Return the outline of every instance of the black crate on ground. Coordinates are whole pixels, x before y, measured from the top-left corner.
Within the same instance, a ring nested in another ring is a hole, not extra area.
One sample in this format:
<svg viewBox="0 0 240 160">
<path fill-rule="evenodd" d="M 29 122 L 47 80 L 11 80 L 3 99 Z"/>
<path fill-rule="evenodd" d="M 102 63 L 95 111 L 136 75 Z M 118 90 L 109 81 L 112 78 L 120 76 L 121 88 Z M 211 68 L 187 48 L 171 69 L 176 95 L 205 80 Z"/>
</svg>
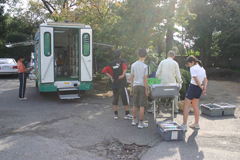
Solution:
<svg viewBox="0 0 240 160">
<path fill-rule="evenodd" d="M 214 103 L 219 106 L 223 109 L 223 111 L 222 115 L 227 116 L 233 116 L 236 108 L 235 106 L 227 103 Z"/>
<path fill-rule="evenodd" d="M 174 140 L 179 140 L 177 141 L 183 140 L 184 136 L 185 136 L 185 132 L 182 127 L 177 124 L 176 122 L 170 121 L 163 121 L 161 122 L 157 122 L 157 129 L 158 133 L 162 136 L 163 139 L 167 141 Z"/>
<path fill-rule="evenodd" d="M 222 116 L 223 110 L 221 107 L 215 104 L 202 104 L 200 105 L 201 107 L 202 114 L 204 114 L 215 117 L 216 116 Z"/>
</svg>

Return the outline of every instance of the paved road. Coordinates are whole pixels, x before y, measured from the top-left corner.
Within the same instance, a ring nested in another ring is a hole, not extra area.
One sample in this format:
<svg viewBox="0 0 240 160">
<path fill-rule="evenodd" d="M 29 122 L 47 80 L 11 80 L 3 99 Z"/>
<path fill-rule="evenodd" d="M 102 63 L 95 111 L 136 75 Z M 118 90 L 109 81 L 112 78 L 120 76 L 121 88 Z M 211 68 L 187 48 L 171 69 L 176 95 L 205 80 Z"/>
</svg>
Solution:
<svg viewBox="0 0 240 160">
<path fill-rule="evenodd" d="M 123 106 L 119 106 L 120 120 L 113 120 L 113 112 L 111 104 L 111 92 L 89 92 L 80 99 L 72 100 L 59 100 L 56 95 L 47 95 L 47 97 L 43 97 L 38 94 L 33 81 L 28 80 L 26 94 L 28 101 L 18 101 L 18 79 L 9 77 L 0 77 L 0 159 L 5 160 L 10 160 L 14 159 L 21 160 L 43 160 L 54 159 L 58 160 L 68 159 L 72 160 L 79 159 L 117 159 L 110 155 L 109 144 L 129 145 L 134 144 L 145 147 L 136 157 L 144 160 L 171 159 L 240 159 L 240 146 L 239 142 L 240 138 L 239 104 L 238 102 L 237 116 L 233 116 L 221 118 L 210 118 L 206 116 L 201 116 L 201 130 L 188 130 L 184 141 L 165 142 L 157 132 L 156 127 L 153 123 L 152 114 L 146 114 L 146 119 L 149 123 L 149 127 L 145 129 L 139 129 L 131 125 L 131 121 L 123 119 L 124 111 Z M 163 109 L 163 112 L 159 120 L 164 120 L 170 118 L 170 110 Z M 182 114 L 178 114 L 175 119 L 180 124 L 182 120 Z M 193 120 L 193 115 L 190 115 L 189 120 Z M 117 149 L 111 149 L 115 153 Z"/>
</svg>

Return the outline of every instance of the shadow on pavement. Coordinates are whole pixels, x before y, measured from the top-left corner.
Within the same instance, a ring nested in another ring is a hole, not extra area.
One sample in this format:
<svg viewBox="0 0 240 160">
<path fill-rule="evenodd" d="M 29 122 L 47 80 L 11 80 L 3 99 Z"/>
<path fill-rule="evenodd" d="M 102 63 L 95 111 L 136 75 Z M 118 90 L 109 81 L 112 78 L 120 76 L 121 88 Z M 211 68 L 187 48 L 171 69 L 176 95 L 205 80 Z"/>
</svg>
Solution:
<svg viewBox="0 0 240 160">
<path fill-rule="evenodd" d="M 179 148 L 180 156 L 182 160 L 186 159 L 186 157 L 189 157 L 189 159 L 195 159 L 202 160 L 204 159 L 204 155 L 203 151 L 199 151 L 199 148 L 197 143 L 196 140 L 195 140 L 198 134 L 198 130 L 194 130 L 194 132 L 190 135 L 187 140 L 183 142 L 185 143 L 179 146 Z"/>
</svg>

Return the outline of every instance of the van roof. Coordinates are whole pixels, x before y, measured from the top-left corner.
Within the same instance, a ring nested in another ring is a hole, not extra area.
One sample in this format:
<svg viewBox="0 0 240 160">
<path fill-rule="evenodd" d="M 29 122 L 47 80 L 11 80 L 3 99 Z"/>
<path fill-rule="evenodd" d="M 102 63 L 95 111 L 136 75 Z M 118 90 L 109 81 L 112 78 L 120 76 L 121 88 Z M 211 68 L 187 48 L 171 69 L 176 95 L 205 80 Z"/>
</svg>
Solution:
<svg viewBox="0 0 240 160">
<path fill-rule="evenodd" d="M 48 22 L 40 25 L 41 26 L 54 26 L 69 27 L 78 27 L 91 28 L 91 27 L 83 23 L 76 23 L 62 22 Z"/>
</svg>

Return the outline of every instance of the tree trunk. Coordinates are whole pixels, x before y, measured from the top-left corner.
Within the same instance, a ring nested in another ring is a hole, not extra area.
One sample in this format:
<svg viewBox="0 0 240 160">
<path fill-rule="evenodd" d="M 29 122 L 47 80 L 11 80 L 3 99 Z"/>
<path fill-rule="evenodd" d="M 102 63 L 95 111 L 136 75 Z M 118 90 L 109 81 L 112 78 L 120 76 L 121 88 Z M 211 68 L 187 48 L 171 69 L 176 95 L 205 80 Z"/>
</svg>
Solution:
<svg viewBox="0 0 240 160">
<path fill-rule="evenodd" d="M 167 25 L 166 41 L 166 49 L 165 54 L 166 52 L 166 56 L 167 58 L 167 54 L 172 48 L 173 37 L 174 29 L 174 24 L 175 24 L 173 20 L 173 18 L 175 14 L 175 6 L 177 2 L 176 0 L 171 0 L 173 1 L 170 1 L 168 13 L 167 23 L 166 27 Z"/>
<path fill-rule="evenodd" d="M 200 59 L 202 62 L 204 66 L 204 56 L 205 48 L 201 47 L 200 50 Z"/>
</svg>

